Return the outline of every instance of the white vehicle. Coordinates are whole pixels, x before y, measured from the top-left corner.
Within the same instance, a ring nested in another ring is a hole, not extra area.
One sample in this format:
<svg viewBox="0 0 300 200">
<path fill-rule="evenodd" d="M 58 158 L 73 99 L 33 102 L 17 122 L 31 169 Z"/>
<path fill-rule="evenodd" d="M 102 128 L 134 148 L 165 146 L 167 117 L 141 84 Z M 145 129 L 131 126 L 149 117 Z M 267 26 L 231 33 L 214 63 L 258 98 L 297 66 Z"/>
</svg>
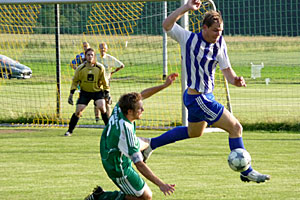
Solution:
<svg viewBox="0 0 300 200">
<path fill-rule="evenodd" d="M 31 78 L 32 74 L 32 70 L 28 67 L 6 56 L 2 55 L 0 55 L 0 66 L 1 64 L 0 71 L 0 77 L 5 78 L 11 79 L 12 78 L 24 79 Z"/>
</svg>

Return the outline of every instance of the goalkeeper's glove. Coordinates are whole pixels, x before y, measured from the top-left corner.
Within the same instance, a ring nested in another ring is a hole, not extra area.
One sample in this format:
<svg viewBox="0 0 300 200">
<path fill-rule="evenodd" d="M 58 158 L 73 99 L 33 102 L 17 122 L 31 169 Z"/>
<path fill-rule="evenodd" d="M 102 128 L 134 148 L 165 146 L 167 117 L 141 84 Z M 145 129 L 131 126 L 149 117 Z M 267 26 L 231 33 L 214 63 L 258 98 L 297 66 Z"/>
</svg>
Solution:
<svg viewBox="0 0 300 200">
<path fill-rule="evenodd" d="M 112 99 L 110 95 L 109 97 L 105 99 L 108 105 L 111 105 L 112 103 Z"/>
<path fill-rule="evenodd" d="M 68 99 L 68 103 L 71 105 L 73 105 L 73 94 L 71 92 Z"/>
<path fill-rule="evenodd" d="M 109 91 L 108 90 L 104 90 L 104 98 L 107 99 L 110 97 Z"/>
</svg>

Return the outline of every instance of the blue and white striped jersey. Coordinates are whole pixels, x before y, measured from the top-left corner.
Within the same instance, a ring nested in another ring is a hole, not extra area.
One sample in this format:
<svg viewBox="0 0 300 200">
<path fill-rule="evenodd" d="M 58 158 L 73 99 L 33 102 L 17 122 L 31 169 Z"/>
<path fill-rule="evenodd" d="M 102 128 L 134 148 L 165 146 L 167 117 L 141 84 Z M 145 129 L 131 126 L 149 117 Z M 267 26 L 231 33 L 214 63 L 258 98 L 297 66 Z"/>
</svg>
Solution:
<svg viewBox="0 0 300 200">
<path fill-rule="evenodd" d="M 78 66 L 77 67 L 81 64 L 82 64 L 85 58 L 84 52 L 79 53 L 81 54 L 76 55 L 76 58 L 75 59 L 71 61 L 71 64 Z"/>
<path fill-rule="evenodd" d="M 221 70 L 231 67 L 230 61 L 227 54 L 227 47 L 224 39 L 221 35 L 219 39 L 216 43 L 210 43 L 206 42 L 202 36 L 202 32 L 198 33 L 194 33 L 186 30 L 182 28 L 182 27 L 175 23 L 171 30 L 167 32 L 168 35 L 179 43 L 181 47 L 181 58 L 182 64 L 185 68 L 186 75 L 187 79 L 187 86 L 198 91 L 202 93 L 211 93 L 214 88 L 214 77 L 217 64 L 219 64 Z"/>
</svg>

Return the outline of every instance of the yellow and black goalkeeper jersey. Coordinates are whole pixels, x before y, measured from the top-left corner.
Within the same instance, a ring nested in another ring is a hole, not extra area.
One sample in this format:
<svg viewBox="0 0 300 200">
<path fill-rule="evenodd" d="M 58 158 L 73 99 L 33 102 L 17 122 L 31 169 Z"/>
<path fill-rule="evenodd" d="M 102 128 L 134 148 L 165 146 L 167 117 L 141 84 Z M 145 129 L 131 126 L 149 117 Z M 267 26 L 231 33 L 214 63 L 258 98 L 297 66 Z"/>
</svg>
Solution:
<svg viewBox="0 0 300 200">
<path fill-rule="evenodd" d="M 81 90 L 88 92 L 98 92 L 102 90 L 109 90 L 108 80 L 106 80 L 105 75 L 105 69 L 103 65 L 99 63 L 94 64 L 96 65 L 92 65 L 86 61 L 80 65 L 79 66 L 76 70 L 73 79 L 72 83 L 71 90 L 76 90 L 78 85 L 79 85 Z"/>
</svg>

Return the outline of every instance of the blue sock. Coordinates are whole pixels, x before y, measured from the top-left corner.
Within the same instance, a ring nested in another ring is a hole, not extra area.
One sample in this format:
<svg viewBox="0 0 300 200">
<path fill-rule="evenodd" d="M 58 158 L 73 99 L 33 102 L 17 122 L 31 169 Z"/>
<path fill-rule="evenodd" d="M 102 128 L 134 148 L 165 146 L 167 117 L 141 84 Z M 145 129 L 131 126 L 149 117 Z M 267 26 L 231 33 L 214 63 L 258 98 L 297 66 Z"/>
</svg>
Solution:
<svg viewBox="0 0 300 200">
<path fill-rule="evenodd" d="M 153 150 L 156 148 L 172 143 L 177 142 L 175 141 L 183 140 L 189 138 L 188 131 L 187 127 L 180 126 L 170 130 L 157 137 L 153 138 L 151 138 L 151 142 L 150 145 Z"/>
<path fill-rule="evenodd" d="M 233 149 L 240 148 L 245 149 L 243 142 L 243 141 L 242 137 L 238 137 L 240 138 L 229 138 L 229 142 L 230 150 L 232 151 Z"/>
<path fill-rule="evenodd" d="M 241 172 L 241 174 L 244 174 L 242 175 L 247 176 L 252 170 L 253 172 L 253 169 L 251 165 L 250 165 L 248 169 L 245 171 Z"/>
<path fill-rule="evenodd" d="M 243 141 L 242 137 L 238 137 L 240 138 L 229 138 L 229 142 L 230 150 L 236 149 L 237 148 L 241 148 L 245 149 L 243 142 Z M 253 170 L 252 166 L 250 164 L 250 167 L 245 171 L 240 173 L 246 176 Z"/>
</svg>

